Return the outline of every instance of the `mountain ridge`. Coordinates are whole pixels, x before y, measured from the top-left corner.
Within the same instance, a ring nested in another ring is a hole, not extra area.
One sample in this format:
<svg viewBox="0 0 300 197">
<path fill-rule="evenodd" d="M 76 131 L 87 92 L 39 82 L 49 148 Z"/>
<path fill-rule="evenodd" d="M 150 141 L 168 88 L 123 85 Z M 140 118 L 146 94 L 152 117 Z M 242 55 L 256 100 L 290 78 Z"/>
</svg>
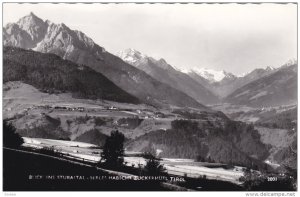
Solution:
<svg viewBox="0 0 300 197">
<path fill-rule="evenodd" d="M 211 69 L 205 68 L 193 68 L 189 70 L 185 70 L 181 71 L 188 74 L 193 73 L 194 73 L 206 79 L 210 83 L 214 83 L 222 81 L 222 80 L 226 80 L 235 79 L 237 76 L 229 72 L 224 71 L 226 70 L 219 71 Z"/>
<path fill-rule="evenodd" d="M 206 88 L 193 79 L 188 75 L 179 71 L 175 68 L 169 64 L 162 58 L 158 60 L 153 58 L 138 51 L 133 49 L 127 49 L 120 52 L 119 51 L 117 55 L 125 61 L 139 69 L 144 71 L 151 76 L 157 80 L 181 91 L 185 93 L 200 102 L 200 103 L 207 104 L 218 102 L 218 97 L 214 95 L 211 91 Z"/>
<path fill-rule="evenodd" d="M 272 68 L 268 66 L 269 67 L 263 68 L 257 68 L 248 73 L 243 76 L 236 76 L 232 74 L 232 77 L 226 77 L 221 80 L 217 82 L 213 82 L 209 81 L 200 75 L 195 72 L 188 72 L 190 77 L 191 77 L 199 83 L 203 85 L 205 87 L 211 90 L 214 94 L 219 96 L 221 100 L 222 99 L 234 92 L 236 90 L 244 86 L 245 85 L 275 72 L 281 68 Z"/>
<path fill-rule="evenodd" d="M 57 55 L 37 52 L 30 50 L 5 46 L 3 56 L 4 64 L 3 62 L 4 83 L 10 81 L 22 81 L 27 83 L 47 92 L 53 93 L 58 92 L 71 92 L 76 97 L 82 98 L 101 99 L 129 103 L 140 103 L 140 101 L 117 86 L 104 76 L 83 65 L 78 65 L 68 60 L 64 60 Z"/>
<path fill-rule="evenodd" d="M 24 24 L 10 23 L 4 29 L 4 46 L 14 46 L 22 48 L 29 49 L 45 53 L 53 53 L 63 58 L 74 62 L 80 65 L 83 64 L 102 74 L 122 89 L 145 103 L 157 106 L 164 106 L 169 107 L 174 105 L 181 107 L 194 107 L 206 110 L 209 109 L 186 94 L 178 90 L 156 80 L 144 72 L 123 61 L 119 58 L 108 52 L 102 47 L 98 45 L 90 38 L 80 31 L 72 30 L 63 24 L 55 24 L 47 20 L 42 24 L 47 24 L 47 30 L 45 34 L 42 28 L 35 27 L 34 22 L 27 22 L 33 19 L 35 22 L 35 14 L 31 14 L 24 17 L 17 22 L 24 21 Z M 38 39 L 31 39 L 31 37 L 42 37 L 44 34 L 44 38 L 38 43 Z"/>
<path fill-rule="evenodd" d="M 296 64 L 283 66 L 272 73 L 264 76 L 247 84 L 236 90 L 225 98 L 224 101 L 226 102 L 238 104 L 245 104 L 251 106 L 258 107 L 273 106 L 277 106 L 296 103 L 297 101 L 297 63 Z"/>
</svg>

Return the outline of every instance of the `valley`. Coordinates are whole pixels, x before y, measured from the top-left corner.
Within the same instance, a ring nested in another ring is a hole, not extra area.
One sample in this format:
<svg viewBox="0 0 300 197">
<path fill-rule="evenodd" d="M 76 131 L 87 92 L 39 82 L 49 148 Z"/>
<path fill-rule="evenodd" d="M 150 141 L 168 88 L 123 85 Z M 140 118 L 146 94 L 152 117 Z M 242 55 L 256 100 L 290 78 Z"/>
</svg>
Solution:
<svg viewBox="0 0 300 197">
<path fill-rule="evenodd" d="M 5 118 L 15 120 L 16 127 L 24 132 L 33 128 L 45 126 L 45 129 L 54 125 L 54 129 L 61 129 L 66 133 L 70 133 L 70 138 L 74 139 L 87 131 L 94 129 L 100 129 L 105 134 L 109 134 L 111 130 L 116 127 L 125 133 L 125 137 L 132 138 L 141 135 L 152 130 L 161 129 L 166 129 L 170 127 L 170 122 L 175 119 L 176 115 L 169 112 L 172 110 L 158 110 L 150 106 L 144 105 L 125 104 L 101 100 L 96 101 L 83 99 L 73 99 L 70 94 L 65 93 L 55 95 L 41 92 L 32 86 L 19 82 L 10 82 L 5 85 L 5 90 L 3 102 L 5 110 Z M 60 139 L 59 134 L 53 138 Z"/>
<path fill-rule="evenodd" d="M 38 18 L 35 14 L 31 13 L 15 22 L 7 24 L 3 29 L 3 120 L 11 125 L 24 141 L 21 151 L 7 149 L 6 152 L 30 157 L 47 161 L 34 154 L 21 152 L 31 151 L 57 157 L 65 161 L 76 162 L 94 167 L 101 164 L 101 155 L 113 132 L 117 131 L 124 135 L 121 143 L 125 151 L 123 170 L 138 174 L 148 164 L 143 154 L 154 152 L 159 161 L 165 168 L 168 175 L 187 179 L 190 189 L 196 189 L 201 181 L 209 185 L 210 181 L 232 184 L 240 189 L 254 176 L 256 180 L 265 181 L 267 177 L 273 175 L 289 181 L 294 180 L 297 170 L 297 103 L 297 60 L 291 60 L 276 68 L 271 67 L 257 68 L 242 75 L 235 75 L 224 70 L 220 71 L 200 67 L 186 70 L 181 70 L 171 65 L 163 58 L 153 58 L 134 49 L 127 49 L 116 54 L 111 53 L 80 31 L 71 29 L 63 23 L 58 24 Z M 52 162 L 68 165 L 51 159 Z"/>
<path fill-rule="evenodd" d="M 286 146 L 279 147 L 271 149 L 272 156 L 269 156 L 269 149 L 266 142 L 255 135 L 263 135 L 264 131 L 258 130 L 260 134 L 252 128 L 244 124 L 238 124 L 233 122 L 220 112 L 212 111 L 203 111 L 195 109 L 187 109 L 174 107 L 167 109 L 159 109 L 143 104 L 125 104 L 102 100 L 76 99 L 67 93 L 59 94 L 54 94 L 44 93 L 31 86 L 21 82 L 9 82 L 4 85 L 4 94 L 3 103 L 5 110 L 5 118 L 14 124 L 18 131 L 23 137 L 79 141 L 93 144 L 101 147 L 105 144 L 105 139 L 109 136 L 111 131 L 117 129 L 125 135 L 126 139 L 125 147 L 128 151 L 139 152 L 143 152 L 153 148 L 161 151 L 161 157 L 168 157 L 198 160 L 203 162 L 228 163 L 249 167 L 255 163 L 256 167 L 260 168 L 265 165 L 257 160 L 269 160 L 276 163 L 277 161 L 271 158 L 274 154 Z M 228 128 L 233 126 L 237 128 L 234 130 Z M 253 134 L 247 133 L 252 130 Z M 245 144 L 249 143 L 245 148 Z"/>
</svg>

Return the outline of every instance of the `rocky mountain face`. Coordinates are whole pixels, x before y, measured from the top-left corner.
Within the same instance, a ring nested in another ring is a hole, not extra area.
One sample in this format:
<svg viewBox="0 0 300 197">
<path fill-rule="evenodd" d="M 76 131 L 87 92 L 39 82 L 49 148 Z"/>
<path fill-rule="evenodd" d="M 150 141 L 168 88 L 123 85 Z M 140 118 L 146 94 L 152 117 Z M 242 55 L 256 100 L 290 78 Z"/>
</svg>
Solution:
<svg viewBox="0 0 300 197">
<path fill-rule="evenodd" d="M 145 72 L 157 80 L 181 91 L 185 93 L 201 103 L 206 104 L 210 104 L 218 102 L 218 97 L 216 96 L 210 91 L 202 85 L 193 79 L 188 75 L 177 70 L 170 65 L 163 59 L 157 60 L 153 58 L 143 54 L 133 49 L 127 49 L 116 54 L 126 62 Z"/>
<path fill-rule="evenodd" d="M 12 46 L 29 49 L 45 53 L 53 53 L 63 58 L 74 62 L 80 65 L 82 64 L 86 65 L 96 71 L 101 73 L 118 86 L 127 92 L 135 96 L 143 102 L 156 106 L 167 106 L 172 105 L 184 107 L 193 107 L 207 109 L 207 108 L 186 94 L 178 90 L 156 80 L 144 72 L 125 62 L 119 58 L 109 53 L 103 48 L 93 42 L 93 40 L 80 31 L 72 30 L 63 24 L 55 24 L 49 21 L 44 21 L 40 19 L 31 12 L 30 15 L 23 17 L 16 23 L 7 24 L 3 29 L 4 35 L 3 39 L 6 46 Z"/>
<path fill-rule="evenodd" d="M 45 22 L 36 16 L 32 13 L 29 13 L 31 14 L 27 16 L 22 18 L 16 23 L 11 23 L 7 24 L 3 30 L 4 35 L 3 36 L 4 45 L 9 45 L 13 46 L 27 49 L 36 47 L 37 43 L 39 43 L 44 37 L 47 32 L 48 24 L 49 23 Z"/>
<path fill-rule="evenodd" d="M 238 89 L 224 99 L 225 103 L 226 102 L 232 103 L 240 105 L 246 105 L 256 107 L 260 107 L 277 106 L 284 105 L 293 104 L 297 103 L 297 63 L 296 64 L 283 66 L 275 72 L 260 78 L 249 83 Z"/>
</svg>

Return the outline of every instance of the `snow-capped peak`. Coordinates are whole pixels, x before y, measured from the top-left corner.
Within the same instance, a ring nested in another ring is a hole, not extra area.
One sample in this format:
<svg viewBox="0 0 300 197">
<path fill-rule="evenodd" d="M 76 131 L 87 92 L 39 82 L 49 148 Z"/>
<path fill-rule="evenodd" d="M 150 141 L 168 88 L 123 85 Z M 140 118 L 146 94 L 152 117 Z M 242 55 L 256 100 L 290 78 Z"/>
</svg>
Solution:
<svg viewBox="0 0 300 197">
<path fill-rule="evenodd" d="M 130 48 L 125 50 L 117 52 L 116 55 L 119 57 L 124 61 L 134 66 L 139 67 L 146 64 L 151 63 L 165 70 L 173 70 L 176 68 L 174 68 L 167 63 L 165 59 L 162 58 L 158 59 L 158 60 L 152 57 L 146 55 L 134 49 Z"/>
<path fill-rule="evenodd" d="M 241 74 L 240 74 L 236 76 L 240 78 L 244 77 L 250 73 L 249 71 L 247 72 L 245 72 Z"/>
<path fill-rule="evenodd" d="M 235 76 L 231 73 L 229 73 L 223 70 L 221 71 L 217 71 L 212 69 L 204 68 L 194 68 L 188 71 L 182 71 L 185 72 L 193 72 L 197 74 L 211 82 L 217 82 L 221 81 L 226 78 L 234 78 Z"/>
<path fill-rule="evenodd" d="M 133 64 L 142 59 L 147 58 L 147 56 L 136 50 L 131 48 L 129 48 L 122 51 L 119 51 L 116 55 L 128 63 Z"/>
<path fill-rule="evenodd" d="M 297 64 L 297 60 L 295 59 L 290 59 L 282 66 L 288 66 L 292 65 Z"/>
</svg>

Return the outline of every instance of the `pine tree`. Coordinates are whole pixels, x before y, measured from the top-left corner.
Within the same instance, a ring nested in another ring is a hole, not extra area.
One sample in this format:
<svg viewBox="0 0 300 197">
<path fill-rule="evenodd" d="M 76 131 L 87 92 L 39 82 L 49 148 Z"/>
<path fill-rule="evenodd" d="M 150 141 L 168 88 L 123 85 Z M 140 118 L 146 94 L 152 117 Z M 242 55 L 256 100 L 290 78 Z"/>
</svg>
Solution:
<svg viewBox="0 0 300 197">
<path fill-rule="evenodd" d="M 118 167 L 122 165 L 124 160 L 123 155 L 124 157 L 124 148 L 123 146 L 125 138 L 124 135 L 117 130 L 111 132 L 111 136 L 107 137 L 103 150 L 103 151 L 101 154 L 101 160 L 103 159 L 105 160 L 105 164 L 110 167 Z"/>
</svg>

